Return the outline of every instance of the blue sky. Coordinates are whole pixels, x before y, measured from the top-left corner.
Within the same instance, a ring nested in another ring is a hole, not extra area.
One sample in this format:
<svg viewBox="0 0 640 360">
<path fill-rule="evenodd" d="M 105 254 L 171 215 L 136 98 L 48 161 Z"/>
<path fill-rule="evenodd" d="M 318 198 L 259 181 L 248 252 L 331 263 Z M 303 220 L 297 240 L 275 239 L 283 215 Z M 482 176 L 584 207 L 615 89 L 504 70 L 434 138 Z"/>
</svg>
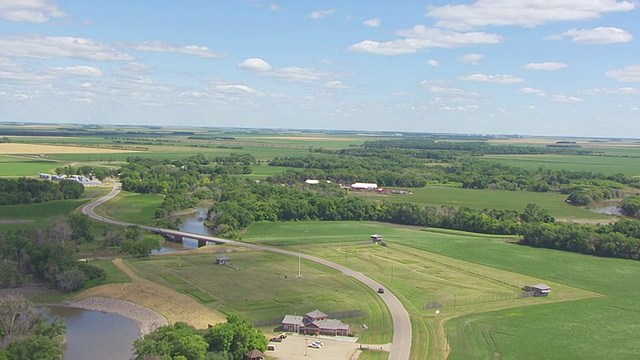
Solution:
<svg viewBox="0 0 640 360">
<path fill-rule="evenodd" d="M 190 126 L 376 130 L 461 133 L 622 137 L 640 137 L 640 4 L 635 0 L 487 0 L 466 1 L 356 0 L 340 1 L 182 0 L 126 1 L 46 0 L 0 0 L 0 121 L 105 124 L 140 124 Z"/>
</svg>

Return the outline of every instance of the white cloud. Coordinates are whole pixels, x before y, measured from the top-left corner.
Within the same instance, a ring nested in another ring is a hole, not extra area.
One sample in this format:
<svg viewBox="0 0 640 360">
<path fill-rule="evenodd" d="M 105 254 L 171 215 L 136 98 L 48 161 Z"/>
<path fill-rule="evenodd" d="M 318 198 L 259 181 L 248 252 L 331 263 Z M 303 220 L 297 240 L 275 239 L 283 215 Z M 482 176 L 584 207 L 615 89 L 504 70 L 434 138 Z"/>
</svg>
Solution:
<svg viewBox="0 0 640 360">
<path fill-rule="evenodd" d="M 325 78 L 329 78 L 341 76 L 341 75 L 328 72 L 324 72 L 311 69 L 292 66 L 279 69 L 274 69 L 269 63 L 262 59 L 258 58 L 250 58 L 237 65 L 241 69 L 253 71 L 259 74 L 275 77 L 285 81 L 304 82 L 310 82 Z"/>
<path fill-rule="evenodd" d="M 222 53 L 217 53 L 206 47 L 194 45 L 180 46 L 173 45 L 162 41 L 152 41 L 150 42 L 128 43 L 122 45 L 134 50 L 152 52 L 163 52 L 176 53 L 199 56 L 206 58 L 221 58 L 227 55 Z"/>
<path fill-rule="evenodd" d="M 434 67 L 440 66 L 440 64 L 437 60 L 431 59 L 427 61 L 427 64 Z"/>
<path fill-rule="evenodd" d="M 518 90 L 518 93 L 529 94 L 535 95 L 541 97 L 545 97 L 546 95 L 546 93 L 542 90 L 530 87 L 525 87 Z"/>
<path fill-rule="evenodd" d="M 449 86 L 451 82 L 443 81 L 439 81 L 425 80 L 420 82 L 420 86 L 429 92 L 438 94 L 455 95 L 461 95 L 466 93 L 466 91 L 461 89 L 456 88 Z"/>
<path fill-rule="evenodd" d="M 251 87 L 247 85 L 242 84 L 238 84 L 222 83 L 223 84 L 218 84 L 214 86 L 215 91 L 226 93 L 239 94 L 237 93 L 244 94 L 250 94 L 261 95 L 261 93 Z"/>
<path fill-rule="evenodd" d="M 323 18 L 330 15 L 334 14 L 337 11 L 334 9 L 328 9 L 324 10 L 318 10 L 311 13 L 308 17 L 308 18 L 313 19 L 318 19 Z"/>
<path fill-rule="evenodd" d="M 599 88 L 595 88 L 584 90 L 579 93 L 587 95 L 592 95 L 602 93 L 608 94 L 629 95 L 640 94 L 640 89 L 631 87 L 623 87 L 615 89 Z"/>
<path fill-rule="evenodd" d="M 67 37 L 56 37 L 40 35 L 11 35 L 0 37 L 0 53 L 5 56 L 47 59 L 61 57 L 69 57 L 97 61 L 121 61 L 134 59 L 130 55 L 117 51 L 107 44 L 85 38 Z"/>
<path fill-rule="evenodd" d="M 247 70 L 264 72 L 272 70 L 272 66 L 264 60 L 260 58 L 249 58 L 238 64 L 239 68 Z"/>
<path fill-rule="evenodd" d="M 381 24 L 381 19 L 379 18 L 373 18 L 368 20 L 367 20 L 362 23 L 363 25 L 371 27 L 379 27 Z"/>
<path fill-rule="evenodd" d="M 629 65 L 623 68 L 610 71 L 606 72 L 607 76 L 616 80 L 620 82 L 640 82 L 640 64 L 632 64 L 634 65 Z"/>
<path fill-rule="evenodd" d="M 633 36 L 625 30 L 614 27 L 598 27 L 593 29 L 583 29 L 579 30 L 575 29 L 571 29 L 559 35 L 553 35 L 544 38 L 548 40 L 559 40 L 568 37 L 572 38 L 572 41 L 576 43 L 589 44 L 604 44 L 628 42 L 632 40 Z"/>
<path fill-rule="evenodd" d="M 502 37 L 496 34 L 492 34 L 481 32 L 467 32 L 465 33 L 426 27 L 422 25 L 417 25 L 409 30 L 397 30 L 395 34 L 404 38 L 385 42 L 381 42 L 370 40 L 366 40 L 349 46 L 348 51 L 369 53 L 383 55 L 393 55 L 410 54 L 430 48 L 454 48 L 464 46 L 483 44 L 495 44 L 502 41 Z"/>
<path fill-rule="evenodd" d="M 571 96 L 559 95 L 555 95 L 552 100 L 552 101 L 556 102 L 575 103 L 584 101 L 584 99 L 576 97 Z"/>
<path fill-rule="evenodd" d="M 277 4 L 273 3 L 271 4 L 269 4 L 268 8 L 273 11 L 278 11 L 282 10 L 282 7 Z"/>
<path fill-rule="evenodd" d="M 70 67 L 49 67 L 44 69 L 44 73 L 47 74 L 57 76 L 68 76 L 91 77 L 99 77 L 103 76 L 102 71 L 98 68 L 90 66 L 72 66 Z"/>
<path fill-rule="evenodd" d="M 518 26 L 533 27 L 547 23 L 563 21 L 581 21 L 599 18 L 604 14 L 613 12 L 630 11 L 635 8 L 635 3 L 631 1 L 605 0 L 570 0 L 564 1 L 546 0 L 478 0 L 471 4 L 438 6 L 429 8 L 425 16 L 437 19 L 436 26 L 455 29 L 469 29 L 487 26 L 505 26 L 509 25 Z"/>
<path fill-rule="evenodd" d="M 135 62 L 124 64 L 115 72 L 119 73 L 124 74 L 140 74 L 147 73 L 145 74 L 155 73 L 156 69 L 146 64 Z"/>
<path fill-rule="evenodd" d="M 458 77 L 458 80 L 468 81 L 485 82 L 501 84 L 511 84 L 520 83 L 524 81 L 524 79 L 510 75 L 502 74 L 491 75 L 483 74 L 474 74 L 466 76 L 462 76 Z"/>
<path fill-rule="evenodd" d="M 2 0 L 0 3 L 0 18 L 11 21 L 18 22 L 43 23 L 48 21 L 52 18 L 56 18 L 65 17 L 66 15 L 53 1 L 43 0 Z"/>
<path fill-rule="evenodd" d="M 337 81 L 327 81 L 324 85 L 325 88 L 334 89 L 348 89 L 352 88 L 352 86 L 336 80 Z"/>
<path fill-rule="evenodd" d="M 468 63 L 474 65 L 479 65 L 480 60 L 484 59 L 484 55 L 472 53 L 473 54 L 466 54 L 459 57 L 458 58 L 459 61 L 464 63 Z"/>
<path fill-rule="evenodd" d="M 537 70 L 554 71 L 562 69 L 567 67 L 567 65 L 563 63 L 559 62 L 539 62 L 537 63 L 529 63 L 525 65 L 524 66 L 525 69 L 532 70 Z"/>
</svg>

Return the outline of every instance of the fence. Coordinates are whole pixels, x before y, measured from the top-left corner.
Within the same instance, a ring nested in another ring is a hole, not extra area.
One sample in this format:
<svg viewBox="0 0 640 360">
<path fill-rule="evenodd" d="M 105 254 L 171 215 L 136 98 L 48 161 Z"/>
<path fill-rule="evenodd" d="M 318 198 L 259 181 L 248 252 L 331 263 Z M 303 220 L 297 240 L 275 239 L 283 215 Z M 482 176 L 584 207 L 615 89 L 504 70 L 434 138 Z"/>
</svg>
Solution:
<svg viewBox="0 0 640 360">
<path fill-rule="evenodd" d="M 424 310 L 447 308 L 455 308 L 461 306 L 469 305 L 492 302 L 515 300 L 525 298 L 534 297 L 536 292 L 525 292 L 517 294 L 511 294 L 495 295 L 469 298 L 459 297 L 455 299 L 450 299 L 430 302 L 424 305 Z"/>
</svg>

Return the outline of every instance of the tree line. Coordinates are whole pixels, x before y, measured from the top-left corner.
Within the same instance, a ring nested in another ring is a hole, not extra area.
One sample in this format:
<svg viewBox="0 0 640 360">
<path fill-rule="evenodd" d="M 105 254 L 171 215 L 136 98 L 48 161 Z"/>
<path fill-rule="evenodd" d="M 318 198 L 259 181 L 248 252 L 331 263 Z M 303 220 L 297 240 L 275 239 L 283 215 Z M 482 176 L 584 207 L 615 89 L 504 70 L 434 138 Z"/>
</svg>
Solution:
<svg viewBox="0 0 640 360">
<path fill-rule="evenodd" d="M 137 359 L 155 359 L 214 360 L 243 360 L 245 353 L 255 349 L 262 351 L 266 350 L 268 342 L 263 332 L 255 328 L 252 324 L 236 315 L 227 315 L 227 321 L 216 325 L 205 330 L 198 330 L 186 324 L 180 322 L 162 327 L 136 341 L 133 345 Z"/>
<path fill-rule="evenodd" d="M 84 191 L 84 186 L 74 181 L 67 180 L 57 181 L 43 181 L 35 179 L 24 178 L 14 179 L 0 178 L 0 206 L 5 205 L 11 205 L 40 203 L 57 200 L 74 199 L 80 198 Z"/>
</svg>

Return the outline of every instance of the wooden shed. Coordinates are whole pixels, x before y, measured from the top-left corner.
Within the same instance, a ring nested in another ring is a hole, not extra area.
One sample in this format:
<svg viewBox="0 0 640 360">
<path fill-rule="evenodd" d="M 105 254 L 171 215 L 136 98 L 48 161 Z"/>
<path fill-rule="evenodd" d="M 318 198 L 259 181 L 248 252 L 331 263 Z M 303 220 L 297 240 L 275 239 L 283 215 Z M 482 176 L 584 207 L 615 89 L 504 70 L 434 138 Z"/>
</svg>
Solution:
<svg viewBox="0 0 640 360">
<path fill-rule="evenodd" d="M 245 360 L 264 360 L 266 357 L 266 355 L 262 352 L 256 349 L 246 353 L 245 354 L 244 356 Z"/>
</svg>

